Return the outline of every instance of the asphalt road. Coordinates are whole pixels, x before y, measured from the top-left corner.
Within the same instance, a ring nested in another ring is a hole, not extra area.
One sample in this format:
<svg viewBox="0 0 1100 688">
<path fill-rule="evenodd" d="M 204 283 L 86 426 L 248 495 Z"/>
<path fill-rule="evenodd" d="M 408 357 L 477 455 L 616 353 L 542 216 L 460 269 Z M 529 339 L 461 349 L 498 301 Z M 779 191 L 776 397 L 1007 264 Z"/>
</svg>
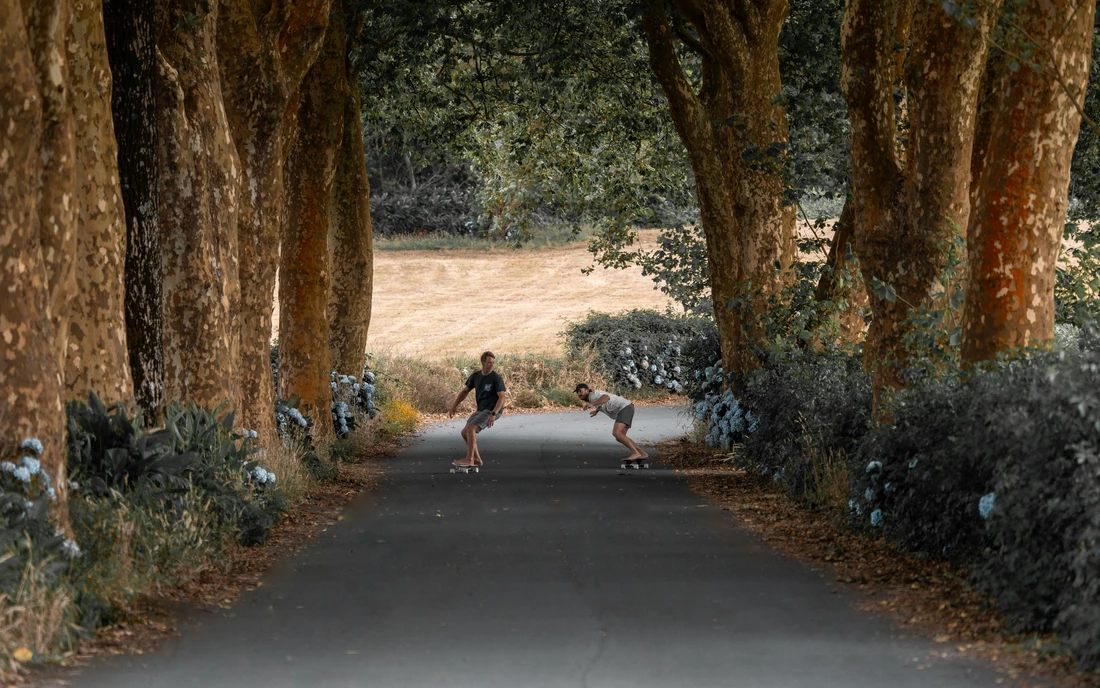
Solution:
<svg viewBox="0 0 1100 688">
<path fill-rule="evenodd" d="M 251 687 L 597 687 L 876 688 L 994 686 L 999 676 L 980 663 L 962 659 L 930 659 L 931 642 L 898 638 L 885 618 L 856 611 L 847 593 L 831 594 L 828 582 L 804 566 L 779 556 L 737 527 L 731 515 L 693 495 L 673 472 L 657 468 L 621 476 L 617 461 L 625 452 L 610 437 L 610 420 L 580 413 L 508 416 L 480 436 L 485 471 L 465 476 L 448 473 L 449 461 L 462 453 L 457 422 L 430 430 L 390 464 L 382 488 L 356 499 L 338 522 L 299 555 L 283 562 L 231 609 L 215 614 L 197 612 L 183 620 L 182 635 L 150 654 L 103 659 L 67 681 L 78 687 L 160 686 Z M 683 432 L 679 408 L 639 408 L 632 436 L 651 442 Z"/>
</svg>

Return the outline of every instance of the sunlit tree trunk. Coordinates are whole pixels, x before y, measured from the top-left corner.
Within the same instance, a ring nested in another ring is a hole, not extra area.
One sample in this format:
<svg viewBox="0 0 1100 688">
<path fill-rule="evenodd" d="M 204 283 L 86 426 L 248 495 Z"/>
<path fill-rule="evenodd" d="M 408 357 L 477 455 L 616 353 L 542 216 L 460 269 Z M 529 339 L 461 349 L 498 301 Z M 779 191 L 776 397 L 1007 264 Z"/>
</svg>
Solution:
<svg viewBox="0 0 1100 688">
<path fill-rule="evenodd" d="M 241 164 L 239 235 L 241 290 L 240 349 L 241 424 L 266 435 L 274 431 L 274 390 L 270 367 L 270 342 L 274 291 L 278 264 L 280 219 L 283 208 L 283 167 L 295 124 L 296 114 L 294 97 L 305 75 L 320 52 L 332 0 L 221 0 L 218 24 L 218 51 L 225 96 L 226 111 Z"/>
<path fill-rule="evenodd" d="M 163 314 L 163 260 L 159 219 L 158 136 L 155 85 L 158 64 L 154 34 L 154 0 L 104 0 L 105 32 L 113 82 L 111 107 L 118 150 L 119 182 L 126 218 L 125 307 L 127 346 L 135 395 L 148 423 L 155 423 L 164 408 Z"/>
<path fill-rule="evenodd" d="M 340 373 L 359 377 L 362 373 L 371 313 L 373 280 L 373 242 L 369 203 L 370 191 L 363 145 L 358 81 L 354 73 L 350 73 L 350 82 L 344 112 L 344 130 L 333 187 L 329 234 L 329 245 L 332 275 L 328 309 L 330 324 L 329 342 L 333 368 Z"/>
<path fill-rule="evenodd" d="M 42 464 L 57 490 L 56 517 L 64 531 L 71 531 L 68 519 L 64 413 L 62 399 L 67 306 L 73 290 L 75 245 L 74 149 L 67 41 L 72 7 L 68 0 L 40 0 L 27 7 L 16 0 L 0 0 L 0 52 L 5 58 L 0 74 L 0 294 L 0 441 L 13 453 L 24 438 L 38 438 L 44 446 Z"/>
<path fill-rule="evenodd" d="M 781 286 L 784 272 L 794 258 L 794 210 L 782 205 L 781 153 L 763 157 L 762 165 L 751 166 L 743 156 L 751 146 L 766 152 L 787 141 L 786 110 L 776 101 L 781 89 L 778 56 L 778 38 L 789 9 L 787 0 L 755 2 L 740 0 L 677 1 L 672 3 L 686 23 L 671 19 L 664 0 L 649 0 L 644 21 L 651 66 L 669 102 L 674 124 L 690 156 L 707 247 L 714 308 L 719 330 L 723 364 L 738 380 L 760 363 L 754 349 L 762 332 L 757 322 L 763 308 L 763 296 Z M 698 93 L 689 80 L 676 53 L 673 35 L 701 57 L 702 71 Z"/>
<path fill-rule="evenodd" d="M 156 42 L 159 60 L 156 85 L 160 195 L 160 226 L 162 231 L 164 271 L 164 331 L 163 336 L 167 401 L 188 399 L 209 408 L 227 400 L 234 407 L 239 401 L 238 350 L 235 326 L 239 313 L 237 227 L 239 164 L 224 111 L 215 44 L 218 5 L 204 0 L 168 0 L 157 8 Z"/>
<path fill-rule="evenodd" d="M 987 39 L 1000 3 L 992 0 L 972 16 L 973 28 L 960 17 L 949 16 L 943 4 L 909 0 L 848 0 L 842 31 L 843 87 L 848 102 L 852 129 L 853 209 L 854 246 L 868 291 L 873 318 L 866 346 L 867 362 L 873 373 L 876 406 L 883 391 L 900 387 L 908 355 L 904 343 L 908 311 L 924 302 L 944 263 L 943 242 L 966 226 L 969 213 L 969 178 L 979 84 L 988 51 Z M 905 113 L 908 122 L 907 145 L 899 146 L 896 94 L 899 81 L 905 83 Z M 877 281 L 897 296 L 889 298 L 872 287 Z M 910 45 L 908 57 L 899 54 L 899 46 Z"/>
<path fill-rule="evenodd" d="M 314 439 L 323 442 L 332 437 L 328 307 L 329 275 L 327 242 L 331 194 L 341 139 L 347 86 L 345 63 L 345 41 L 342 20 L 335 16 L 329 23 L 321 54 L 302 83 L 297 135 L 284 169 L 285 191 L 285 211 L 279 269 L 279 395 L 284 398 L 298 397 L 300 410 L 314 419 Z"/>
<path fill-rule="evenodd" d="M 111 113 L 112 82 L 106 49 L 101 0 L 75 0 L 72 21 L 71 67 L 73 107 L 76 119 L 76 203 L 79 208 L 76 271 L 76 288 L 72 296 L 66 367 L 66 397 L 85 399 L 92 390 L 108 402 L 131 402 L 133 395 L 126 339 L 124 272 L 126 253 L 125 215 L 119 185 L 118 153 Z"/>
<path fill-rule="evenodd" d="M 1049 343 L 1054 337 L 1054 297 L 1055 267 L 1063 235 L 1072 157 L 1079 131 L 1092 51 L 1095 0 L 1033 0 L 1018 8 L 1014 23 L 1024 38 L 1031 63 L 1021 63 L 1016 55 L 1006 53 L 999 66 L 989 120 L 984 162 L 975 181 L 975 206 L 969 222 L 968 243 L 969 275 L 963 321 L 962 356 L 969 361 L 984 361 L 1010 349 Z"/>
</svg>

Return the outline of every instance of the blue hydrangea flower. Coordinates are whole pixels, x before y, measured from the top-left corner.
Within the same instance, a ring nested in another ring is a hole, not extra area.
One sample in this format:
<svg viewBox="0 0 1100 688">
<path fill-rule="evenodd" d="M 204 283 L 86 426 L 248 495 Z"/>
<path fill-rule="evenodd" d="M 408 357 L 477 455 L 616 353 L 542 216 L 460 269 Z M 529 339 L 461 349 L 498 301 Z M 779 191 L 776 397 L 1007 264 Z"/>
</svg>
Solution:
<svg viewBox="0 0 1100 688">
<path fill-rule="evenodd" d="M 27 469 L 31 475 L 35 475 L 40 471 L 41 465 L 37 459 L 29 456 L 24 456 L 21 460 L 21 465 L 27 468 Z"/>
<path fill-rule="evenodd" d="M 372 385 L 375 381 L 375 374 L 372 372 L 365 372 L 363 378 L 364 382 Z"/>
<path fill-rule="evenodd" d="M 865 469 L 865 473 L 869 473 L 874 470 L 882 470 L 883 464 L 879 461 L 875 460 L 868 463 Z"/>
<path fill-rule="evenodd" d="M 44 449 L 42 442 L 36 438 L 25 438 L 19 447 L 24 451 L 32 452 L 38 456 L 42 456 Z"/>
<path fill-rule="evenodd" d="M 868 501 L 872 500 L 873 496 L 873 489 L 869 487 L 865 490 L 864 496 L 867 501 Z"/>
<path fill-rule="evenodd" d="M 49 487 L 46 491 L 51 501 L 56 501 L 56 491 L 54 487 Z"/>
<path fill-rule="evenodd" d="M 870 516 L 870 521 L 873 527 L 877 527 L 881 525 L 883 518 L 881 509 L 875 509 Z"/>
<path fill-rule="evenodd" d="M 79 484 L 75 481 L 70 481 L 69 485 L 70 491 L 76 492 L 79 488 Z"/>
<path fill-rule="evenodd" d="M 983 519 L 989 519 L 995 504 L 995 500 L 996 496 L 994 492 L 991 492 L 981 497 L 979 504 L 979 513 Z"/>
<path fill-rule="evenodd" d="M 14 473 L 16 469 L 15 464 L 9 461 L 0 462 L 0 470 L 1 470 L 7 473 Z"/>
<path fill-rule="evenodd" d="M 31 483 L 31 474 L 28 469 L 24 466 L 18 466 L 13 472 L 13 476 L 18 480 L 25 483 Z"/>
</svg>

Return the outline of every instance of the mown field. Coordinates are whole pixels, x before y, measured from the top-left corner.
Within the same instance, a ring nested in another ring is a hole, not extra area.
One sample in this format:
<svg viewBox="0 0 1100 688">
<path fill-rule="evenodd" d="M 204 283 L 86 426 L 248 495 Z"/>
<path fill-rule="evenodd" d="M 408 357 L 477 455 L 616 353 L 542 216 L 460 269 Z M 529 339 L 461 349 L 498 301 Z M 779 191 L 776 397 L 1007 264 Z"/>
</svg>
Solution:
<svg viewBox="0 0 1100 688">
<path fill-rule="evenodd" d="M 499 354 L 514 353 L 562 354 L 560 333 L 566 322 L 582 318 L 588 311 L 611 312 L 640 308 L 662 309 L 672 304 L 639 269 L 609 270 L 598 268 L 587 276 L 580 271 L 593 263 L 585 241 L 563 246 L 524 249 L 496 246 L 489 250 L 379 250 L 375 252 L 374 301 L 368 348 L 373 354 L 413 356 L 430 360 L 475 355 L 488 348 Z M 655 245 L 657 230 L 642 232 L 643 245 Z M 275 322 L 277 327 L 279 307 L 276 303 Z"/>
</svg>

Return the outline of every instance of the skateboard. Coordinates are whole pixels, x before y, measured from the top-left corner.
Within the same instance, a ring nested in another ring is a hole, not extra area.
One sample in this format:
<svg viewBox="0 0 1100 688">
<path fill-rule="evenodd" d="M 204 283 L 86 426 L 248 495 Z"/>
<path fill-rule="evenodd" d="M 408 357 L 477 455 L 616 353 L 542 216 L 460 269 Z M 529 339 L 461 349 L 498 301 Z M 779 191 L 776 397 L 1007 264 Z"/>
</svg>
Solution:
<svg viewBox="0 0 1100 688">
<path fill-rule="evenodd" d="M 649 459 L 636 459 L 634 460 L 623 460 L 621 463 L 621 469 L 649 469 Z"/>
<path fill-rule="evenodd" d="M 466 474 L 470 472 L 479 473 L 479 466 L 462 466 L 452 465 L 450 472 L 451 474 L 460 473 Z"/>
</svg>

